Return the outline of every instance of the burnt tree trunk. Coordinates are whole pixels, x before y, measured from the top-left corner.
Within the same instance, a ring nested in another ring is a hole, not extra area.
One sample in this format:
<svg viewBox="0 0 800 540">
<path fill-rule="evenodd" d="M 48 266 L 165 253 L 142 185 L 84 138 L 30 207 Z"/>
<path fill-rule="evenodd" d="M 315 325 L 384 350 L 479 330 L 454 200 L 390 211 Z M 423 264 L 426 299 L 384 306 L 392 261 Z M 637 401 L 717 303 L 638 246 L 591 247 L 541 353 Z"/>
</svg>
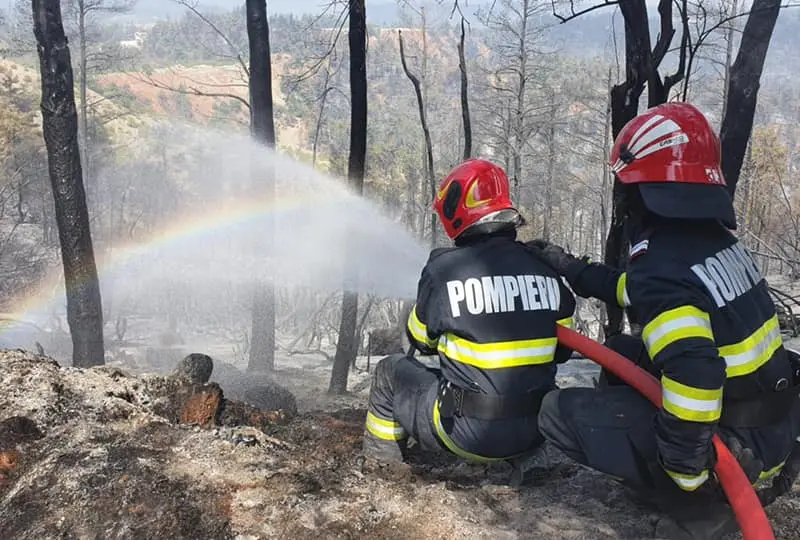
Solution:
<svg viewBox="0 0 800 540">
<path fill-rule="evenodd" d="M 464 134 L 464 146 L 463 159 L 466 160 L 472 156 L 472 133 L 468 94 L 468 78 L 465 54 L 465 23 L 463 15 L 461 21 L 461 30 L 460 39 L 458 47 L 460 76 L 461 84 L 461 106 Z"/>
<path fill-rule="evenodd" d="M 621 0 L 620 6 L 625 22 L 626 81 L 613 87 L 611 91 L 611 108 L 612 140 L 616 138 L 626 124 L 638 114 L 638 103 L 644 88 L 650 63 L 650 38 L 646 5 L 644 0 Z M 606 240 L 604 262 L 616 268 L 622 267 L 627 260 L 626 251 L 627 244 L 624 233 L 625 224 L 620 212 L 621 184 L 614 178 L 612 190 L 612 209 L 611 222 Z M 607 304 L 607 323 L 603 329 L 606 337 L 622 332 L 624 311 L 615 304 Z"/>
<path fill-rule="evenodd" d="M 679 3 L 683 33 L 679 51 L 679 62 L 675 73 L 661 78 L 658 69 L 669 48 L 675 32 L 672 20 L 672 0 L 659 0 L 658 7 L 660 26 L 657 42 L 651 51 L 646 2 L 642 0 L 618 0 L 625 24 L 626 62 L 626 81 L 612 88 L 610 95 L 613 139 L 617 137 L 624 125 L 638 114 L 638 102 L 647 82 L 649 108 L 667 101 L 671 88 L 686 77 L 691 70 L 691 60 L 693 55 L 689 55 L 687 68 L 687 54 L 691 49 L 688 30 L 689 22 L 686 0 Z M 738 55 L 731 69 L 726 91 L 726 102 L 720 137 L 722 149 L 722 170 L 733 196 L 737 184 L 753 125 L 759 82 L 770 40 L 780 8 L 779 0 L 754 0 L 743 32 Z M 623 219 L 619 212 L 620 184 L 614 179 L 612 215 L 605 246 L 604 263 L 621 268 L 627 258 Z M 609 320 L 604 329 L 606 337 L 622 331 L 623 311 L 615 305 L 608 304 L 607 309 Z M 580 14 L 564 17 L 555 14 L 564 23 Z M 630 321 L 635 333 L 638 329 L 635 320 Z M 684 85 L 684 98 L 688 87 Z"/>
<path fill-rule="evenodd" d="M 720 135 L 722 150 L 722 171 L 732 197 L 734 196 L 753 126 L 761 75 L 772 34 L 781 8 L 779 0 L 754 0 L 743 31 L 737 57 L 730 69 L 727 97 Z"/>
<path fill-rule="evenodd" d="M 266 0 L 247 0 L 246 7 L 249 48 L 249 83 L 251 110 L 251 135 L 260 144 L 274 151 L 276 141 L 273 114 L 272 78 L 269 30 L 267 15 Z M 274 369 L 275 333 L 275 302 L 274 285 L 271 280 L 256 282 L 254 293 L 248 371 L 270 371 Z M 274 175 L 269 175 L 266 186 L 256 186 L 256 192 L 268 198 L 274 197 Z M 263 239 L 265 252 L 270 256 L 273 246 L 273 228 L 269 227 Z"/>
<path fill-rule="evenodd" d="M 432 143 L 431 137 L 425 113 L 424 98 L 422 92 L 420 81 L 415 75 L 410 72 L 406 60 L 402 35 L 402 31 L 398 30 L 398 34 L 401 62 L 404 72 L 412 84 L 416 95 L 421 126 L 424 136 L 426 154 L 425 154 L 427 178 L 430 187 L 431 195 L 431 204 L 434 204 L 435 194 L 435 182 Z M 432 248 L 436 247 L 436 215 L 431 211 L 431 234 L 430 243 Z"/>
<path fill-rule="evenodd" d="M 88 95 L 87 69 L 88 61 L 86 20 L 87 16 L 87 11 L 84 4 L 84 0 L 79 0 L 77 4 L 79 21 L 79 81 L 80 117 L 79 129 L 82 170 L 88 199 L 87 204 L 91 205 L 96 202 L 96 191 L 91 179 L 91 166 L 89 162 L 88 110 L 87 93 Z"/>
<path fill-rule="evenodd" d="M 101 297 L 95 261 L 83 180 L 78 139 L 78 122 L 74 92 L 74 81 L 70 54 L 64 30 L 59 0 L 32 0 L 34 30 L 40 62 L 42 96 L 41 103 L 43 136 L 47 150 L 49 174 L 52 188 L 64 270 L 68 321 L 73 343 L 73 366 L 86 367 L 104 364 L 103 322 Z"/>
<path fill-rule="evenodd" d="M 350 151 L 348 165 L 348 179 L 357 193 L 361 194 L 363 190 L 367 138 L 367 86 L 366 63 L 366 21 L 364 0 L 349 0 L 349 29 L 351 112 Z M 345 394 L 349 370 L 357 354 L 356 332 L 358 305 L 358 298 L 355 269 L 346 269 L 349 273 L 343 296 L 341 318 L 336 353 L 328 393 L 333 394 Z"/>
</svg>

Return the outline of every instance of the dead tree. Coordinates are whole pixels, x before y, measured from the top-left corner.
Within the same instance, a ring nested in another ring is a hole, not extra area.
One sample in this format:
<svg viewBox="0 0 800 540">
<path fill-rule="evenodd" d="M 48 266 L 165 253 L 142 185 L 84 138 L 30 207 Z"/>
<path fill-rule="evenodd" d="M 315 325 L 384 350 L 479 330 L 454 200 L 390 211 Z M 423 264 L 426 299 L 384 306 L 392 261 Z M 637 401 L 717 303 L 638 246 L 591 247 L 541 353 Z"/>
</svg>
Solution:
<svg viewBox="0 0 800 540">
<path fill-rule="evenodd" d="M 410 71 L 408 67 L 404 50 L 404 44 L 402 36 L 402 31 L 398 30 L 398 35 L 401 61 L 404 72 L 412 84 L 416 95 L 421 126 L 424 136 L 426 155 L 426 169 L 428 182 L 430 190 L 431 204 L 434 203 L 436 187 L 431 136 L 428 126 L 427 121 L 422 90 L 420 80 Z M 430 244 L 432 248 L 436 246 L 436 215 L 430 212 L 431 226 L 431 231 Z"/>
<path fill-rule="evenodd" d="M 266 0 L 246 0 L 246 11 L 249 47 L 249 77 L 251 113 L 251 135 L 259 143 L 274 151 L 276 141 L 273 110 L 271 55 Z M 275 300 L 274 283 L 268 282 L 256 282 L 253 302 L 251 340 L 248 367 L 249 371 L 274 370 L 275 335 Z M 269 175 L 268 186 L 256 186 L 256 192 L 268 198 L 274 197 L 274 185 L 270 182 L 273 175 Z M 268 227 L 263 247 L 269 257 L 273 247 L 272 228 Z"/>
<path fill-rule="evenodd" d="M 734 195 L 752 131 L 761 76 L 771 38 L 781 7 L 780 0 L 754 0 L 746 23 L 742 33 L 739 49 L 736 59 L 730 69 L 725 108 L 720 134 L 722 149 L 722 172 L 732 196 Z"/>
<path fill-rule="evenodd" d="M 638 103 L 646 84 L 648 89 L 648 108 L 667 101 L 671 88 L 683 80 L 687 73 L 687 62 L 697 50 L 697 44 L 691 45 L 689 37 L 689 14 L 686 0 L 678 1 L 682 31 L 677 70 L 662 79 L 658 71 L 659 66 L 667 53 L 675 33 L 671 0 L 660 0 L 658 6 L 660 25 L 657 43 L 651 50 L 647 8 L 644 0 L 607 1 L 564 16 L 554 11 L 554 16 L 564 23 L 590 11 L 611 5 L 618 5 L 625 21 L 626 80 L 611 89 L 612 135 L 615 139 L 624 125 L 638 114 Z M 781 6 L 778 0 L 754 0 L 743 34 L 736 61 L 731 69 L 727 98 L 721 133 L 723 162 L 721 167 L 732 192 L 734 193 L 752 128 L 760 76 L 776 19 Z M 625 253 L 624 224 L 619 213 L 619 182 L 614 180 L 612 216 L 606 243 L 605 263 L 617 267 L 623 266 L 627 258 Z M 622 331 L 623 311 L 615 305 L 607 305 L 609 321 L 604 330 L 606 337 Z"/>
<path fill-rule="evenodd" d="M 472 135 L 471 120 L 469 108 L 468 87 L 468 78 L 465 54 L 465 20 L 462 14 L 460 29 L 461 27 L 460 39 L 458 47 L 460 76 L 461 84 L 461 105 L 464 136 L 464 146 L 463 159 L 466 160 L 472 156 Z"/>
<path fill-rule="evenodd" d="M 497 123 L 502 133 L 500 137 L 505 155 L 505 168 L 512 186 L 512 200 L 520 200 L 522 182 L 525 177 L 524 160 L 526 149 L 540 127 L 537 112 L 531 103 L 531 92 L 538 77 L 536 44 L 541 40 L 543 28 L 536 23 L 546 4 L 532 0 L 499 0 L 497 4 L 498 10 L 490 10 L 481 18 L 490 31 L 493 53 L 498 59 L 498 66 L 491 75 L 490 88 L 497 93 L 498 102 L 492 102 L 493 116 L 502 113 Z"/>
<path fill-rule="evenodd" d="M 365 7 L 365 0 L 349 0 L 349 31 L 351 111 L 350 148 L 348 164 L 348 178 L 355 192 L 361 194 L 363 190 L 367 140 L 367 94 L 366 49 L 367 41 Z M 336 353 L 328 393 L 333 394 L 342 394 L 346 392 L 349 370 L 357 353 L 356 333 L 358 309 L 358 295 L 355 285 L 355 270 L 350 268 L 350 275 L 343 294 L 342 311 Z"/>
<path fill-rule="evenodd" d="M 49 174 L 52 186 L 65 280 L 67 316 L 73 343 L 73 366 L 86 367 L 104 364 L 104 352 L 102 306 L 83 182 L 78 139 L 78 121 L 75 102 L 73 76 L 70 53 L 64 31 L 59 0 L 32 0 L 34 32 L 37 41 L 41 76 L 43 135 L 48 155 Z"/>
</svg>

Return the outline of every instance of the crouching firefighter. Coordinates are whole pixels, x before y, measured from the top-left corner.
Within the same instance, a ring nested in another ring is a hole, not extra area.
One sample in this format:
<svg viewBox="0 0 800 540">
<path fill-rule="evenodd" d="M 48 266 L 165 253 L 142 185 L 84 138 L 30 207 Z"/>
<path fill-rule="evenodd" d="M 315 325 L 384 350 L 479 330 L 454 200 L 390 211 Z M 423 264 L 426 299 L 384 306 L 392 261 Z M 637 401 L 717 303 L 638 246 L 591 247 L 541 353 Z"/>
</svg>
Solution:
<svg viewBox="0 0 800 540">
<path fill-rule="evenodd" d="M 524 221 L 510 200 L 508 178 L 501 168 L 487 160 L 469 159 L 454 169 L 440 184 L 434 207 L 449 238 L 453 240 L 456 247 L 433 250 L 421 273 L 416 301 L 408 319 L 406 331 L 412 346 L 423 355 L 438 355 L 440 369 L 430 369 L 410 354 L 387 356 L 377 364 L 371 388 L 363 445 L 364 455 L 383 461 L 402 461 L 408 438 L 413 437 L 423 451 L 447 451 L 473 461 L 515 460 L 532 454 L 543 441 L 537 427 L 537 414 L 544 394 L 555 387 L 556 362 L 568 360 L 571 351 L 557 346 L 556 324 L 571 325 L 576 301 L 560 278 L 539 255 L 516 240 L 517 229 Z"/>
<path fill-rule="evenodd" d="M 629 122 L 617 137 L 611 153 L 612 170 L 622 185 L 624 214 L 631 247 L 627 270 L 623 271 L 568 255 L 562 248 L 540 241 L 533 242 L 578 295 L 619 303 L 642 327 L 641 338 L 621 335 L 610 337 L 606 344 L 660 378 L 663 398 L 661 410 L 611 374 L 604 374 L 599 388 L 572 388 L 552 392 L 542 403 L 539 421 L 543 436 L 577 461 L 620 479 L 657 503 L 672 519 L 662 520 L 656 537 L 714 539 L 737 527 L 713 472 L 716 457 L 711 437 L 717 433 L 736 456 L 752 483 L 772 476 L 782 469 L 800 432 L 800 413 L 795 358 L 783 346 L 776 311 L 765 281 L 750 254 L 728 230 L 737 228 L 733 206 L 720 167 L 720 141 L 705 117 L 693 106 L 683 102 L 655 106 Z"/>
</svg>

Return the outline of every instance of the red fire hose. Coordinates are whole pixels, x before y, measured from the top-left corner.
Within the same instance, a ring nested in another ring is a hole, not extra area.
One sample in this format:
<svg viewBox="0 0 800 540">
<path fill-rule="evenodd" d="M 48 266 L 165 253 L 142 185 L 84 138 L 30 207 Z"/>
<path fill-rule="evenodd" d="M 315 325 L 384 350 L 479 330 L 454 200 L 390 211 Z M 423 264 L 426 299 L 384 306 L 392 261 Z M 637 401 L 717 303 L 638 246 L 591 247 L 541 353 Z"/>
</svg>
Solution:
<svg viewBox="0 0 800 540">
<path fill-rule="evenodd" d="M 735 458 L 719 437 L 715 435 L 713 440 L 717 455 L 715 471 L 721 485 L 734 511 L 745 540 L 775 540 L 774 533 L 762 506 L 752 486 Z M 558 324 L 557 337 L 563 345 L 598 363 L 637 390 L 658 407 L 662 405 L 661 386 L 658 380 L 626 358 L 595 341 Z"/>
</svg>

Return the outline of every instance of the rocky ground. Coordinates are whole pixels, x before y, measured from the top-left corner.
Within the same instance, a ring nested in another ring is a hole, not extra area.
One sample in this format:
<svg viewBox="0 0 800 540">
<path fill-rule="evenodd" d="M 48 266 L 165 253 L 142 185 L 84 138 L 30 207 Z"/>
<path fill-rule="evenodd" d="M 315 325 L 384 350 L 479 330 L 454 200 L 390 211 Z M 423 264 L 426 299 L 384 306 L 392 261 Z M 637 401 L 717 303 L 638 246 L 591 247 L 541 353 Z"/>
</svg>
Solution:
<svg viewBox="0 0 800 540">
<path fill-rule="evenodd" d="M 0 364 L 0 539 L 148 539 L 377 538 L 486 539 L 522 538 L 581 539 L 652 538 L 657 515 L 637 503 L 610 480 L 575 465 L 549 449 L 537 462 L 531 483 L 518 489 L 508 486 L 510 468 L 506 465 L 484 466 L 414 454 L 407 465 L 380 468 L 368 467 L 358 458 L 369 378 L 364 372 L 352 375 L 351 395 L 334 399 L 323 396 L 330 367 L 322 357 L 280 358 L 277 380 L 297 397 L 268 380 L 236 381 L 235 369 L 221 363 L 207 386 L 169 375 L 135 375 L 113 365 L 84 370 L 60 366 L 48 358 L 17 351 L 1 351 Z M 768 508 L 778 539 L 800 538 L 800 499 L 794 493 Z M 590 380 L 585 369 L 562 372 L 561 383 L 584 384 Z M 235 394 L 263 409 L 224 397 Z"/>
</svg>

